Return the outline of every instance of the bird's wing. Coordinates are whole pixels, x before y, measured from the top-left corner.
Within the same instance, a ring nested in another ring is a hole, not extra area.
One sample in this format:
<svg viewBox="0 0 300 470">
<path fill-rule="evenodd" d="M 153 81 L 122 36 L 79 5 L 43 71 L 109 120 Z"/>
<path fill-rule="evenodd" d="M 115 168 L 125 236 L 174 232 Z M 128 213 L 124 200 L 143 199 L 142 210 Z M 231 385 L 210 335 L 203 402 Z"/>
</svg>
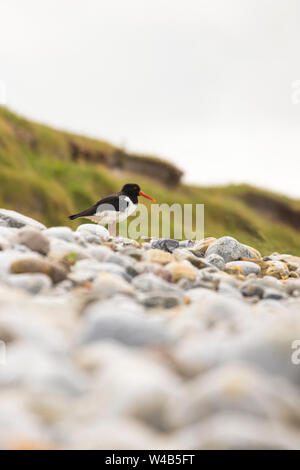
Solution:
<svg viewBox="0 0 300 470">
<path fill-rule="evenodd" d="M 128 206 L 130 201 L 129 198 L 119 192 L 104 198 L 97 203 L 97 208 L 96 212 L 99 213 L 106 211 L 113 210 L 118 211 L 116 212 L 121 212 L 125 211 Z"/>
<path fill-rule="evenodd" d="M 112 205 L 116 211 L 119 211 L 119 198 L 121 194 L 122 193 L 115 193 L 100 200 L 96 203 L 90 207 L 79 213 L 74 215 L 75 216 L 70 216 L 71 218 L 86 217 L 92 216 L 96 214 L 96 213 L 100 213 L 106 210 L 109 208 L 112 210 Z"/>
</svg>

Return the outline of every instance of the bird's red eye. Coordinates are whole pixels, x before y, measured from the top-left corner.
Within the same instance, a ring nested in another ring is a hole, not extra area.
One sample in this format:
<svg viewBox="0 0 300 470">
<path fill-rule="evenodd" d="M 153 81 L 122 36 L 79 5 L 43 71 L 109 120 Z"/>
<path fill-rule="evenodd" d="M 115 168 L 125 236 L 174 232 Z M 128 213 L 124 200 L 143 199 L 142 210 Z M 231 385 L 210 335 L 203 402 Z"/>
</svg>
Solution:
<svg viewBox="0 0 300 470">
<path fill-rule="evenodd" d="M 134 186 L 134 189 L 137 189 L 137 186 Z"/>
</svg>

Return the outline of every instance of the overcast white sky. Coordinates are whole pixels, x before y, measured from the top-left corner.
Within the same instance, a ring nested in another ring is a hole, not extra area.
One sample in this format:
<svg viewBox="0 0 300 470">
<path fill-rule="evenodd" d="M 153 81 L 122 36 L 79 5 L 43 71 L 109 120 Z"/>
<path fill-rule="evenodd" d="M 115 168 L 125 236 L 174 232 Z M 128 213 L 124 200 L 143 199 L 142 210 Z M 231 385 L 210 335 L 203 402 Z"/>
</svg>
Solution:
<svg viewBox="0 0 300 470">
<path fill-rule="evenodd" d="M 19 0 L 0 0 L 0 78 L 6 85 L 7 104 L 13 109 L 31 118 L 59 127 L 108 140 L 129 150 L 159 155 L 175 162 L 185 170 L 186 181 L 202 184 L 248 182 L 300 197 L 300 0 Z"/>
</svg>

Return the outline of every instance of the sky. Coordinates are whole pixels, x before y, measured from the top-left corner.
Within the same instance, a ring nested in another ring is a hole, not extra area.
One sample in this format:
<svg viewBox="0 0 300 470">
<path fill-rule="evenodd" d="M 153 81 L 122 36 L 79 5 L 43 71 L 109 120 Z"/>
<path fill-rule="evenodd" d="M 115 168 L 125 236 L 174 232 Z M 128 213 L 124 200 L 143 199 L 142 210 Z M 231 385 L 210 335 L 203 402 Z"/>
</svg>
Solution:
<svg viewBox="0 0 300 470">
<path fill-rule="evenodd" d="M 0 99 L 12 109 L 32 119 L 60 128 L 107 140 L 130 151 L 157 155 L 175 163 L 185 171 L 185 181 L 201 185 L 236 183 L 250 183 L 300 198 L 300 2 L 296 0 L 34 0 L 0 0 Z"/>
</svg>

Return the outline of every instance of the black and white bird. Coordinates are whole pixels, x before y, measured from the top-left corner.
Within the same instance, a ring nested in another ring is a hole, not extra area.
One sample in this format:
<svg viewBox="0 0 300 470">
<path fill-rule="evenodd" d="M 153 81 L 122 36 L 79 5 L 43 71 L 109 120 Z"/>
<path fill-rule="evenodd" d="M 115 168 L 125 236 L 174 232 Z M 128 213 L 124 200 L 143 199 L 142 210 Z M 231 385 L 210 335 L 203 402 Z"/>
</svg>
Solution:
<svg viewBox="0 0 300 470">
<path fill-rule="evenodd" d="M 138 196 L 142 196 L 155 202 L 157 201 L 143 192 L 142 192 L 138 184 L 125 184 L 121 191 L 103 198 L 87 209 L 77 214 L 68 217 L 72 220 L 78 218 L 86 218 L 103 225 L 108 225 L 108 230 L 111 235 L 116 235 L 116 224 L 125 220 L 126 218 L 134 213 L 138 204 Z"/>
</svg>

